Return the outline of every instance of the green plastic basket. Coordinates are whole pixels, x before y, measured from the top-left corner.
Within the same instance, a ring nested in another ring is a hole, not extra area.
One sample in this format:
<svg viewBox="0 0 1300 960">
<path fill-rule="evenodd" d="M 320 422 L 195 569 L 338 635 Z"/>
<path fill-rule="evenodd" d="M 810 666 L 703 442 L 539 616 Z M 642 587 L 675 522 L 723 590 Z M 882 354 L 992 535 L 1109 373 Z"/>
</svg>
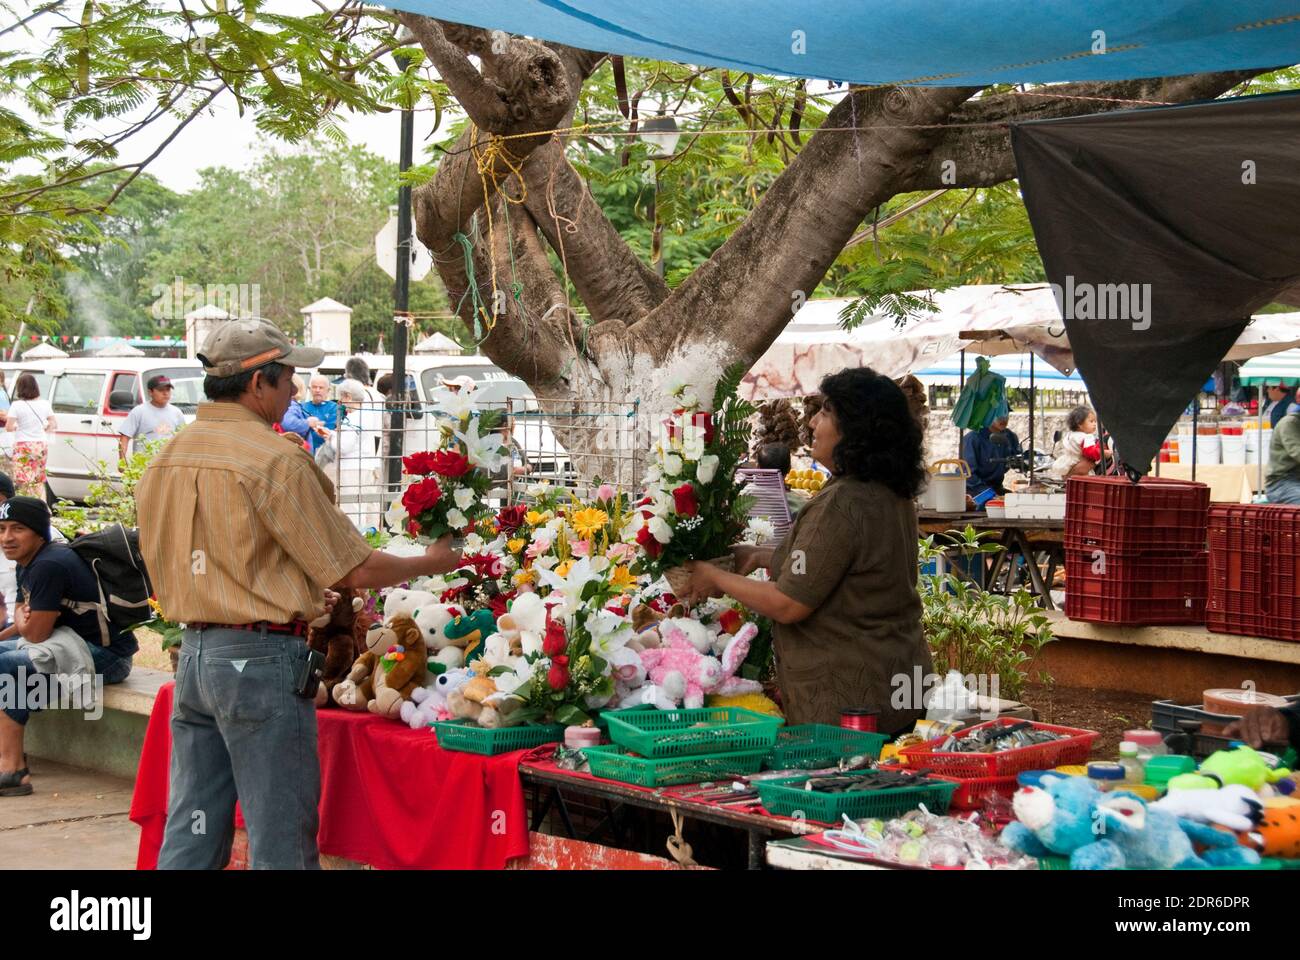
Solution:
<svg viewBox="0 0 1300 960">
<path fill-rule="evenodd" d="M 753 774 L 759 771 L 766 753 L 763 749 L 726 753 L 652 759 L 634 755 L 615 745 L 583 748 L 593 776 L 646 787 L 655 787 L 699 782 L 728 776 Z"/>
<path fill-rule="evenodd" d="M 621 710 L 608 713 L 609 734 L 614 743 L 644 757 L 656 758 L 755 750 L 768 751 L 775 744 L 777 732 L 784 722 L 781 718 L 734 707 L 701 708 L 665 710 Z"/>
<path fill-rule="evenodd" d="M 532 725 L 528 724 L 491 729 L 479 727 L 467 718 L 447 721 L 437 721 L 431 724 L 437 732 L 439 746 L 448 750 L 486 755 L 496 755 L 537 746 L 563 739 L 564 726 L 560 724 Z"/>
<path fill-rule="evenodd" d="M 855 820 L 870 818 L 884 819 L 899 816 L 924 804 L 932 814 L 945 814 L 957 783 L 945 782 L 860 792 L 832 793 L 806 790 L 801 786 L 810 777 L 799 776 L 756 782 L 762 805 L 772 814 L 789 817 L 800 817 L 825 823 L 839 823 L 845 814 Z"/>
<path fill-rule="evenodd" d="M 602 710 L 596 712 L 593 718 L 595 726 L 604 733 L 608 735 L 609 728 L 608 717 L 610 713 L 617 712 L 613 710 Z M 634 707 L 624 708 L 625 712 L 656 710 L 655 704 L 643 704 Z"/>
<path fill-rule="evenodd" d="M 776 742 L 767 759 L 767 767 L 774 770 L 795 769 L 815 769 L 833 766 L 842 758 L 863 755 L 878 759 L 882 748 L 889 738 L 879 733 L 858 731 L 825 724 L 805 724 L 785 727 L 778 732 Z"/>
</svg>

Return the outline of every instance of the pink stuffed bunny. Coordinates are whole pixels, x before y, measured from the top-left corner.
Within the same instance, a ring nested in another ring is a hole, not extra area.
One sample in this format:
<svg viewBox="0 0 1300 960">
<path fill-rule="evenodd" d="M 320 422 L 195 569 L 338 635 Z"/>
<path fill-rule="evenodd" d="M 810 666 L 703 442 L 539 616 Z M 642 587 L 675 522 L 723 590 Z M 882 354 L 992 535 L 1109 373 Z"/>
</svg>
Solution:
<svg viewBox="0 0 1300 960">
<path fill-rule="evenodd" d="M 758 627 L 751 622 L 746 622 L 725 646 L 721 657 L 722 679 L 715 692 L 721 695 L 732 696 L 762 692 L 762 683 L 742 678 L 736 676 L 748 654 L 752 640 L 758 635 Z"/>
<path fill-rule="evenodd" d="M 690 708 L 702 707 L 705 694 L 715 692 L 723 680 L 723 667 L 717 658 L 701 655 L 684 632 L 670 627 L 664 634 L 665 646 L 641 651 L 642 664 L 646 668 L 649 681 L 661 690 L 674 688 L 684 682 L 683 706 Z"/>
</svg>

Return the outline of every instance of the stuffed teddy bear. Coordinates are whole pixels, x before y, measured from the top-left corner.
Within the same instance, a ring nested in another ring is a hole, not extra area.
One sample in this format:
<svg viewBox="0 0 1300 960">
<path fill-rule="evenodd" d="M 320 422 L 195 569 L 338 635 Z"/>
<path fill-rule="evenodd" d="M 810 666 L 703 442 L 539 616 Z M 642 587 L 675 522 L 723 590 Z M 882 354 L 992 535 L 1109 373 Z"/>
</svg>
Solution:
<svg viewBox="0 0 1300 960">
<path fill-rule="evenodd" d="M 464 665 L 464 652 L 461 641 L 448 636 L 445 631 L 447 626 L 457 618 L 464 615 L 464 609 L 458 606 L 433 602 L 417 608 L 408 615 L 417 625 L 432 661 L 447 669 L 458 668 Z"/>
<path fill-rule="evenodd" d="M 705 694 L 715 691 L 723 678 L 722 664 L 714 657 L 701 655 L 685 632 L 670 626 L 664 634 L 668 646 L 642 651 L 641 658 L 650 681 L 661 689 L 658 693 L 670 694 L 681 688 L 683 705 L 688 708 L 702 708 Z"/>
<path fill-rule="evenodd" d="M 384 620 L 388 620 L 399 615 L 413 616 L 415 610 L 421 607 L 436 604 L 438 599 L 434 594 L 427 591 L 403 588 L 394 588 L 387 593 L 384 598 L 383 609 Z"/>
<path fill-rule="evenodd" d="M 1008 847 L 1031 856 L 1043 856 L 1049 853 L 1069 856 L 1071 869 L 1160 869 L 1236 865 L 1258 862 L 1258 854 L 1237 845 L 1235 836 L 1212 827 L 1181 820 L 1166 812 L 1149 809 L 1138 797 L 1122 791 L 1105 795 L 1084 777 L 1052 776 L 1042 778 L 1042 788 L 1026 787 L 1015 792 L 1012 806 L 1017 819 L 1003 830 L 1001 841 Z M 1192 840 L 1208 848 L 1203 856 L 1197 856 Z"/>
<path fill-rule="evenodd" d="M 374 618 L 363 612 L 364 600 L 350 588 L 341 588 L 340 595 L 332 611 L 310 623 L 307 638 L 307 646 L 325 656 L 321 681 L 317 690 L 315 703 L 319 707 L 333 705 L 331 694 L 335 686 L 348 676 L 356 659 L 366 648 L 365 639 Z"/>
<path fill-rule="evenodd" d="M 659 625 L 659 634 L 661 638 L 667 637 L 669 633 L 675 630 L 683 634 L 700 654 L 708 656 L 718 656 L 722 649 L 715 644 L 715 634 L 701 622 L 687 617 L 665 618 Z"/>
<path fill-rule="evenodd" d="M 1150 805 L 1151 810 L 1160 810 L 1185 820 L 1216 825 L 1238 832 L 1250 831 L 1258 824 L 1262 816 L 1263 804 L 1253 789 L 1240 784 L 1230 784 L 1218 790 L 1183 790 L 1171 791 L 1164 797 Z"/>
<path fill-rule="evenodd" d="M 639 604 L 632 608 L 630 617 L 635 635 L 626 642 L 628 647 L 637 652 L 648 649 L 655 649 L 662 646 L 661 626 L 665 620 L 683 618 L 686 612 L 682 604 L 676 604 L 666 613 L 662 613 L 647 604 Z"/>
<path fill-rule="evenodd" d="M 614 703 L 620 705 L 638 695 L 637 691 L 644 685 L 647 673 L 639 653 L 625 646 L 612 652 L 607 659 L 611 668 L 611 674 L 615 684 Z"/>
<path fill-rule="evenodd" d="M 507 716 L 524 703 L 519 698 L 508 696 L 498 688 L 495 678 L 488 675 L 490 668 L 486 660 L 481 658 L 470 667 L 469 681 L 451 692 L 448 697 L 448 707 L 454 717 L 469 719 L 482 728 L 499 728 Z"/>
<path fill-rule="evenodd" d="M 427 651 L 419 628 L 413 619 L 407 616 L 396 616 L 386 624 L 375 624 L 367 633 L 365 650 L 356 660 L 347 678 L 334 687 L 332 695 L 338 705 L 357 711 L 367 710 L 378 715 L 399 719 L 402 703 L 426 682 Z"/>
</svg>

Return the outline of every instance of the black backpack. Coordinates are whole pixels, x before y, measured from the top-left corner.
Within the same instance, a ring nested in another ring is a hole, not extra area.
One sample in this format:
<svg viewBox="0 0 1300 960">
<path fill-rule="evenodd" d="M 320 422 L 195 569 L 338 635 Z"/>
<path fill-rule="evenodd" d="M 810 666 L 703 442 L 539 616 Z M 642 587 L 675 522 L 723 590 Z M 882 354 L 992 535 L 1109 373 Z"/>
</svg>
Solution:
<svg viewBox="0 0 1300 960">
<path fill-rule="evenodd" d="M 78 537 L 68 545 L 89 567 L 96 581 L 99 594 L 99 602 L 77 603 L 66 601 L 65 606 L 78 613 L 93 609 L 98 614 L 104 646 L 109 645 L 109 625 L 123 632 L 151 619 L 153 615 L 149 602 L 153 589 L 140 552 L 138 530 L 126 528 L 119 522 L 95 532 Z"/>
</svg>

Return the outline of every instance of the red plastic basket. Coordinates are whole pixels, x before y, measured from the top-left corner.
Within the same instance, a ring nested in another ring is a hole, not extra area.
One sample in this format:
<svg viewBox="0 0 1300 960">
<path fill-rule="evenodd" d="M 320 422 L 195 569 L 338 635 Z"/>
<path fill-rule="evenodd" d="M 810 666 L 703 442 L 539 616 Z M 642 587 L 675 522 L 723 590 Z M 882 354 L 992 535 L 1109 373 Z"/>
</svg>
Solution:
<svg viewBox="0 0 1300 960">
<path fill-rule="evenodd" d="M 1296 550 L 1300 545 L 1300 507 L 1273 505 L 1265 515 L 1262 551 L 1265 557 L 1264 589 L 1261 593 L 1261 604 L 1264 614 L 1263 636 L 1290 641 L 1300 641 L 1300 596 Z"/>
<path fill-rule="evenodd" d="M 1208 531 L 1210 547 L 1209 588 L 1206 611 L 1206 623 L 1209 630 L 1222 633 L 1261 636 L 1266 629 L 1264 607 L 1265 543 L 1269 542 L 1267 508 L 1258 505 L 1214 504 L 1209 510 Z"/>
<path fill-rule="evenodd" d="M 1208 551 L 1203 550 L 1178 554 L 1115 554 L 1096 548 L 1090 552 L 1066 548 L 1066 615 L 1069 619 L 1118 625 L 1204 623 L 1208 585 Z"/>
<path fill-rule="evenodd" d="M 1116 553 L 1164 552 L 1202 550 L 1206 545 L 1207 516 L 1210 499 L 1209 488 L 1205 484 L 1148 477 L 1135 485 L 1123 477 L 1090 477 L 1068 478 L 1064 546 L 1080 550 L 1097 548 Z"/>
<path fill-rule="evenodd" d="M 958 784 L 949 804 L 950 809 L 967 810 L 981 810 L 989 799 L 999 795 L 1010 799 L 1018 788 L 1018 776 L 963 778 L 935 774 L 936 779 L 947 780 Z"/>
<path fill-rule="evenodd" d="M 1032 722 L 1032 728 L 1066 735 L 1063 739 L 994 753 L 939 752 L 936 748 L 947 738 L 938 738 L 923 744 L 901 749 L 899 753 L 910 767 L 927 768 L 937 775 L 952 779 L 1006 778 L 1027 770 L 1051 769 L 1061 765 L 1086 763 L 1093 743 L 1100 736 L 1097 732 L 1036 722 Z M 977 725 L 963 732 L 963 736 L 988 727 L 1007 726 L 1024 722 L 1018 719 L 1004 718 Z"/>
</svg>

